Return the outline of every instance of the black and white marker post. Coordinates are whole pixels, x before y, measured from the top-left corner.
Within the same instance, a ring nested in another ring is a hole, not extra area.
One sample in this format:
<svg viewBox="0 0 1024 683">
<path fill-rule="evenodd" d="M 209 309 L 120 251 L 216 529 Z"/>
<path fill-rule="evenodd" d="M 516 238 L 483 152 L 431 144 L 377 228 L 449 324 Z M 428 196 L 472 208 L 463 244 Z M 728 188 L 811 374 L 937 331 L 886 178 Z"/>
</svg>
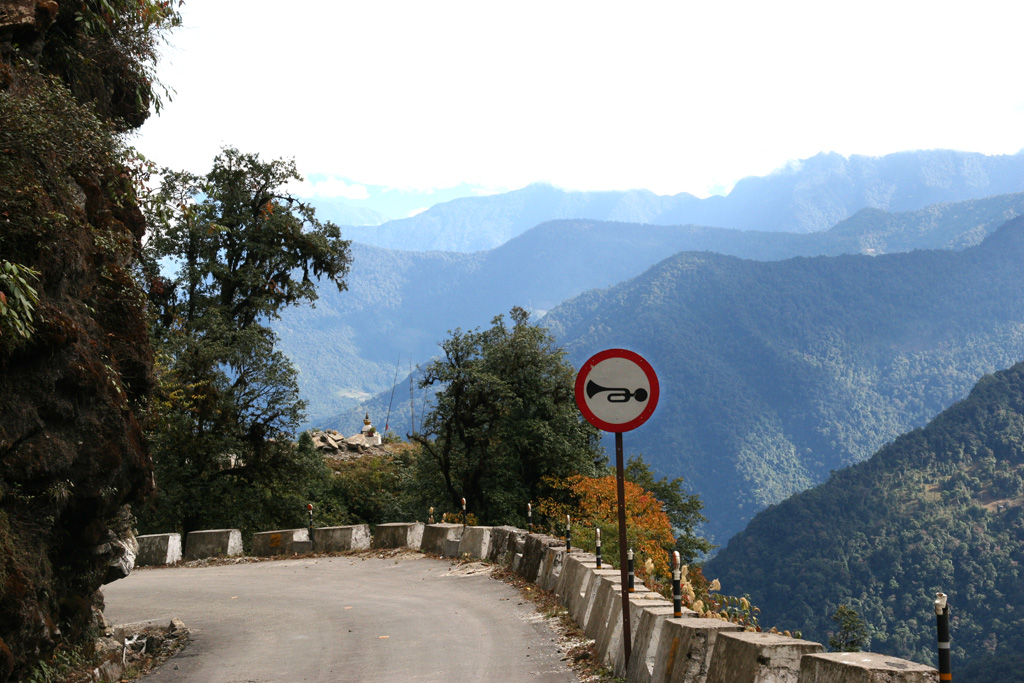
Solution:
<svg viewBox="0 0 1024 683">
<path fill-rule="evenodd" d="M 672 559 L 673 561 L 672 584 L 673 600 L 673 615 L 676 619 L 682 616 L 681 572 L 680 561 L 680 555 L 678 551 L 673 551 Z"/>
<path fill-rule="evenodd" d="M 934 605 L 937 621 L 938 668 L 940 681 L 952 681 L 950 649 L 950 616 L 946 593 L 938 592 Z"/>
<path fill-rule="evenodd" d="M 314 530 L 313 515 L 313 506 L 312 502 L 307 504 L 308 518 L 308 534 L 310 543 L 314 542 L 313 541 Z"/>
<path fill-rule="evenodd" d="M 571 517 L 568 515 L 566 515 L 566 548 L 567 552 L 571 552 L 572 548 L 571 541 Z"/>
<path fill-rule="evenodd" d="M 602 566 L 602 561 L 601 538 L 601 529 L 596 527 L 596 568 L 601 570 Z"/>
<path fill-rule="evenodd" d="M 462 525 L 465 527 L 467 523 L 466 502 L 466 499 L 462 497 L 461 501 L 462 513 Z"/>
<path fill-rule="evenodd" d="M 533 533 L 532 510 L 532 504 L 528 502 L 527 509 L 528 526 L 530 533 Z"/>
<path fill-rule="evenodd" d="M 659 384 L 656 374 L 648 362 L 637 353 L 623 349 L 610 349 L 597 353 L 584 363 L 577 376 L 575 384 L 576 403 L 584 417 L 598 429 L 615 433 L 617 501 L 619 536 L 619 561 L 621 574 L 622 596 L 623 643 L 627 663 L 631 654 L 631 632 L 629 614 L 629 587 L 625 506 L 623 432 L 633 430 L 646 422 L 656 408 L 659 396 Z"/>
</svg>

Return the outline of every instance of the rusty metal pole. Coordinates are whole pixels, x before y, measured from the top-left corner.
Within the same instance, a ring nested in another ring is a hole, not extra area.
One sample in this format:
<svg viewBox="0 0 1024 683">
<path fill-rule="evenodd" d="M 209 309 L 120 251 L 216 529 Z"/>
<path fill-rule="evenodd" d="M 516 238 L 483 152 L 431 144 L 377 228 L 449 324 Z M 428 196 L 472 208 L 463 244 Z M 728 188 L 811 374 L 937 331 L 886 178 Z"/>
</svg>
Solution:
<svg viewBox="0 0 1024 683">
<path fill-rule="evenodd" d="M 616 461 L 616 475 L 618 512 L 620 569 L 622 598 L 623 641 L 627 666 L 631 655 L 631 638 L 627 560 L 627 542 L 625 508 L 624 464 L 623 451 L 623 438 L 621 432 L 615 432 Z"/>
<path fill-rule="evenodd" d="M 634 583 L 635 579 L 634 564 L 634 551 L 630 548 L 627 555 L 628 567 L 628 592 L 632 593 L 635 592 Z"/>
</svg>

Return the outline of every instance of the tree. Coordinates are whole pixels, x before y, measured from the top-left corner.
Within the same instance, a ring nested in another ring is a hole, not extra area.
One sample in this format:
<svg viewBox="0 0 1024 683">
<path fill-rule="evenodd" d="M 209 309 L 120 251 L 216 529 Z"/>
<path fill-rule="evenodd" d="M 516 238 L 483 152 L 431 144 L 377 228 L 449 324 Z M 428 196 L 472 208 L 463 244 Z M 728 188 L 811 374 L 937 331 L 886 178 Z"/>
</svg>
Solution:
<svg viewBox="0 0 1024 683">
<path fill-rule="evenodd" d="M 574 401 L 574 370 L 546 330 L 530 324 L 527 311 L 517 306 L 510 311 L 511 329 L 502 316 L 495 317 L 489 329 L 466 332 L 456 329 L 442 345 L 443 356 L 426 365 L 419 387 L 439 387 L 434 408 L 426 415 L 423 431 L 409 436 L 421 449 L 419 464 L 424 496 L 444 498 L 457 510 L 464 496 L 468 506 L 484 523 L 525 523 L 526 504 L 546 493 L 543 477 L 565 478 L 574 474 L 594 475 L 605 457 L 598 447 L 599 432 L 581 418 Z"/>
<path fill-rule="evenodd" d="M 557 502 L 552 499 L 544 499 L 538 506 L 538 511 L 561 527 L 567 515 L 571 516 L 573 527 L 573 545 L 594 550 L 596 537 L 595 529 L 601 528 L 603 557 L 616 566 L 619 561 L 617 477 L 613 474 L 597 477 L 574 475 L 566 479 L 548 482 L 553 492 L 563 491 L 569 494 L 560 498 L 570 502 Z M 649 491 L 630 481 L 624 482 L 627 543 L 636 552 L 641 568 L 645 559 L 650 557 L 655 572 L 664 577 L 669 571 L 668 550 L 675 545 L 670 522 L 660 500 Z M 647 577 L 642 567 L 639 575 Z"/>
<path fill-rule="evenodd" d="M 652 494 L 661 502 L 670 522 L 675 539 L 674 550 L 679 551 L 682 564 L 690 564 L 697 560 L 699 556 L 710 552 L 717 547 L 695 533 L 695 528 L 700 524 L 708 521 L 701 513 L 703 503 L 698 494 L 689 494 L 683 491 L 683 481 L 681 477 L 670 480 L 666 477 L 657 480 L 640 454 L 628 457 L 624 470 L 626 480 L 634 483 Z"/>
<path fill-rule="evenodd" d="M 840 605 L 831 618 L 838 624 L 838 630 L 829 636 L 829 645 L 835 652 L 858 652 L 867 646 L 870 640 L 865 622 L 853 608 L 847 605 Z"/>
<path fill-rule="evenodd" d="M 304 486 L 292 476 L 303 452 L 290 444 L 303 415 L 293 366 L 275 347 L 276 335 L 265 323 L 277 317 L 282 308 L 317 299 L 316 281 L 325 278 L 344 291 L 350 259 L 349 245 L 334 224 L 317 221 L 313 209 L 282 191 L 283 184 L 300 178 L 292 162 L 278 160 L 266 162 L 228 147 L 216 159 L 206 177 L 164 170 L 161 187 L 152 195 L 149 210 L 151 233 L 145 248 L 153 320 L 152 337 L 158 350 L 157 393 L 151 412 L 153 454 L 159 490 L 155 509 L 139 518 L 190 530 L 223 513 L 213 509 L 219 499 L 233 499 L 236 488 L 258 494 L 255 500 L 270 501 L 263 493 L 277 490 L 276 500 L 282 499 L 281 485 Z M 252 515 L 254 510 L 241 503 L 237 515 Z M 161 268 L 174 271 L 170 277 L 161 274 Z"/>
</svg>

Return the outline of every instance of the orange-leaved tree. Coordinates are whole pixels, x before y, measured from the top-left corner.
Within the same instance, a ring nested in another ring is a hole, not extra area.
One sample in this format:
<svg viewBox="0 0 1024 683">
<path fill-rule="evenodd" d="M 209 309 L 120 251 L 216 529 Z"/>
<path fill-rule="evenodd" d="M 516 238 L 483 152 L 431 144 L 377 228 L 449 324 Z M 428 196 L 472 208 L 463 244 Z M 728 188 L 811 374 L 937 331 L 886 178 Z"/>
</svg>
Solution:
<svg viewBox="0 0 1024 683">
<path fill-rule="evenodd" d="M 547 478 L 544 482 L 559 499 L 547 498 L 540 501 L 537 507 L 539 513 L 548 519 L 552 530 L 564 535 L 567 515 L 571 518 L 573 546 L 593 551 L 595 546 L 596 529 L 601 528 L 602 554 L 608 564 L 618 566 L 619 560 L 616 476 L 590 477 L 574 475 L 564 479 Z M 654 571 L 663 576 L 669 572 L 668 557 L 675 543 L 669 519 L 660 502 L 652 493 L 629 481 L 625 481 L 625 508 L 628 546 L 635 552 L 637 576 L 645 578 L 644 561 L 649 558 L 653 561 Z"/>
</svg>

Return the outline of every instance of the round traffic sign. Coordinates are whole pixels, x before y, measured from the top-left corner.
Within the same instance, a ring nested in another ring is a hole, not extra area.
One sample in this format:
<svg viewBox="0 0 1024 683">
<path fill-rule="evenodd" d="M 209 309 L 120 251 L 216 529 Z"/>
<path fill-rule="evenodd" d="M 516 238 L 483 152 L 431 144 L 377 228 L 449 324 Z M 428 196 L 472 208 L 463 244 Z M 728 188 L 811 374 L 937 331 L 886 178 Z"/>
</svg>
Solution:
<svg viewBox="0 0 1024 683">
<path fill-rule="evenodd" d="M 632 430 L 644 423 L 655 410 L 659 396 L 659 385 L 656 374 L 648 362 L 637 353 L 623 349 L 607 349 L 596 354 L 584 363 L 576 378 L 575 393 L 577 406 L 588 421 L 601 430 L 612 432 L 623 432 Z"/>
</svg>

